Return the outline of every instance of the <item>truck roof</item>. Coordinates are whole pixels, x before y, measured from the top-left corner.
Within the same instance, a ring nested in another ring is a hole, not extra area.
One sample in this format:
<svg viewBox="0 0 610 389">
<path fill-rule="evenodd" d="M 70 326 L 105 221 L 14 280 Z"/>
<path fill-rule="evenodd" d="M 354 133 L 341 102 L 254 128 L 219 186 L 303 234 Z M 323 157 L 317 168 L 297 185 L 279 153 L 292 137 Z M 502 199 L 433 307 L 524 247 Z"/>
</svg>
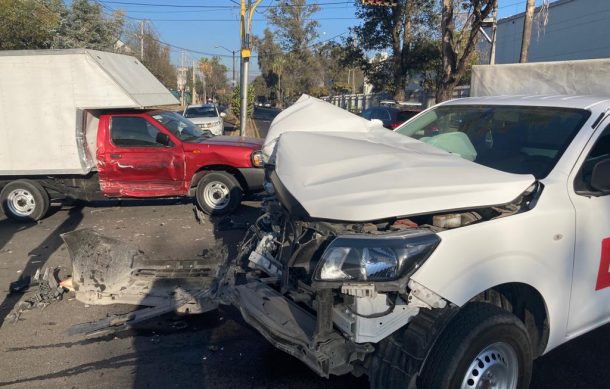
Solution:
<svg viewBox="0 0 610 389">
<path fill-rule="evenodd" d="M 536 106 L 583 109 L 589 109 L 597 105 L 610 105 L 610 97 L 606 96 L 580 95 L 504 95 L 502 96 L 487 96 L 464 98 L 452 100 L 445 103 L 447 105 L 503 105 L 526 106 Z"/>
</svg>

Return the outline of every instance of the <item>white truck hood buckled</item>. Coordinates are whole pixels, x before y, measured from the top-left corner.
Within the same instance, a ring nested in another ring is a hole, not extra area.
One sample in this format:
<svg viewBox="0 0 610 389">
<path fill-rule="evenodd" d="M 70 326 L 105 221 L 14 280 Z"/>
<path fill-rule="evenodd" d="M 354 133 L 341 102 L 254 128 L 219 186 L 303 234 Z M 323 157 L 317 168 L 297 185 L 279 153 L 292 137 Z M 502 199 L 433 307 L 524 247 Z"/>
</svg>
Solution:
<svg viewBox="0 0 610 389">
<path fill-rule="evenodd" d="M 264 151 L 275 165 L 276 173 L 284 186 L 308 213 L 310 217 L 346 221 L 370 221 L 392 217 L 503 204 L 512 201 L 534 183 L 534 176 L 506 173 L 471 162 L 411 138 L 395 133 L 310 96 L 303 96 L 297 103 L 279 115 L 273 122 L 265 142 Z"/>
</svg>

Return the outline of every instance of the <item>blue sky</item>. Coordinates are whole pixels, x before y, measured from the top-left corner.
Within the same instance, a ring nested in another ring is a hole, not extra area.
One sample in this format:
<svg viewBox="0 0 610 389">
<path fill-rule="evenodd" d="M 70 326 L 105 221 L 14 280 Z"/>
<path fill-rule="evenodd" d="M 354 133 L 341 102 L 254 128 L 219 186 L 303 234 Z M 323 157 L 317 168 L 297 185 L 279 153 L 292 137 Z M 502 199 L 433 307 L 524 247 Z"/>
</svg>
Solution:
<svg viewBox="0 0 610 389">
<path fill-rule="evenodd" d="M 97 0 L 108 13 L 113 9 L 122 9 L 131 22 L 138 22 L 138 19 L 148 19 L 151 27 L 159 33 L 161 40 L 176 46 L 195 51 L 186 54 L 188 62 L 206 55 L 201 53 L 221 55 L 229 70 L 232 65 L 231 54 L 218 46 L 223 46 L 232 50 L 239 50 L 239 11 L 238 0 Z M 338 40 L 345 36 L 349 28 L 358 24 L 359 20 L 354 15 L 354 0 L 309 0 L 310 3 L 320 4 L 321 10 L 315 15 L 320 24 L 318 40 L 328 40 L 334 37 Z M 253 31 L 254 35 L 260 35 L 267 25 L 265 8 L 275 4 L 277 0 L 262 0 L 254 18 Z M 526 0 L 499 0 L 499 17 L 505 17 L 524 11 Z M 178 65 L 180 61 L 180 50 L 173 48 L 172 53 L 173 61 Z M 254 60 L 254 67 L 251 72 L 256 75 L 258 70 Z M 538 6 L 543 0 L 536 0 Z M 237 59 L 236 67 L 240 67 Z"/>
</svg>

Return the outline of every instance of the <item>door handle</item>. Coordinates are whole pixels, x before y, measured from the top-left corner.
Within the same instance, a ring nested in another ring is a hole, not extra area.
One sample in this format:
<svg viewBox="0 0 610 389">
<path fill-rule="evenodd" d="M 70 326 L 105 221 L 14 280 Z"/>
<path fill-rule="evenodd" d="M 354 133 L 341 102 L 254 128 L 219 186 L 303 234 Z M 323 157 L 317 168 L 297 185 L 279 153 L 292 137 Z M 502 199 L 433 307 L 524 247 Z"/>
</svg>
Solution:
<svg viewBox="0 0 610 389">
<path fill-rule="evenodd" d="M 120 159 L 122 157 L 121 154 L 114 154 L 112 153 L 109 155 L 111 159 Z"/>
</svg>

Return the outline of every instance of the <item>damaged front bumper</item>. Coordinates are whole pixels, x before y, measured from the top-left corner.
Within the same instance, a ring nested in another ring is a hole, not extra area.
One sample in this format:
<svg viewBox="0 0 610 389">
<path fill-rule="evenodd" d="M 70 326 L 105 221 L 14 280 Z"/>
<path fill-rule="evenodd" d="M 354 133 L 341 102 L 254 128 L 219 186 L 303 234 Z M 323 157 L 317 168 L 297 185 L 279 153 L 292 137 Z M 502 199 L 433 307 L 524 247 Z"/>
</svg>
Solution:
<svg viewBox="0 0 610 389">
<path fill-rule="evenodd" d="M 366 355 L 374 351 L 374 347 L 370 344 L 357 344 L 344 337 L 333 329 L 332 322 L 329 315 L 319 314 L 315 316 L 262 282 L 254 281 L 244 285 L 236 286 L 234 292 L 234 303 L 240 310 L 245 321 L 256 329 L 272 344 L 277 348 L 299 359 L 319 375 L 323 377 L 328 377 L 332 374 L 337 375 L 353 372 L 358 363 L 364 362 Z M 327 303 L 320 299 L 319 308 L 330 308 Z"/>
</svg>

